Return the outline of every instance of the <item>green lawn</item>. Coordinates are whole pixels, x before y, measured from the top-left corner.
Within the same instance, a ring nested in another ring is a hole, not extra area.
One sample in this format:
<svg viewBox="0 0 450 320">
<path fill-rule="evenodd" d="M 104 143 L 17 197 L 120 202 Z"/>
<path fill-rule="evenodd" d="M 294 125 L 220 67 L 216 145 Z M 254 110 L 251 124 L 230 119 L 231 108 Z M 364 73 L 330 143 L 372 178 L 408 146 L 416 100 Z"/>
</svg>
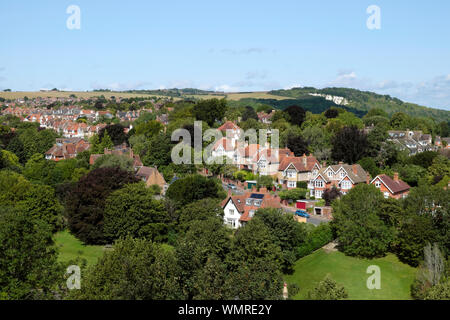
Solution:
<svg viewBox="0 0 450 320">
<path fill-rule="evenodd" d="M 340 252 L 332 252 L 328 253 L 321 249 L 297 261 L 295 265 L 295 272 L 291 275 L 286 275 L 285 280 L 290 283 L 295 283 L 300 286 L 300 291 L 293 299 L 305 299 L 308 292 L 310 290 L 328 274 L 337 282 L 345 287 L 349 294 L 349 299 L 360 300 L 404 300 L 411 299 L 410 294 L 410 287 L 415 277 L 416 269 L 400 262 L 395 255 L 390 254 L 383 258 L 379 258 L 371 260 L 349 257 Z M 370 275 L 366 273 L 367 267 L 371 265 L 376 265 L 380 267 L 381 273 L 381 290 L 369 290 L 366 285 L 366 281 Z"/>
<path fill-rule="evenodd" d="M 99 258 L 103 255 L 103 246 L 90 246 L 83 245 L 83 243 L 67 231 L 58 232 L 55 236 L 55 243 L 58 248 L 59 252 L 59 256 L 58 258 L 60 262 L 66 262 L 79 257 L 87 259 L 87 264 L 90 265 L 95 264 Z"/>
</svg>

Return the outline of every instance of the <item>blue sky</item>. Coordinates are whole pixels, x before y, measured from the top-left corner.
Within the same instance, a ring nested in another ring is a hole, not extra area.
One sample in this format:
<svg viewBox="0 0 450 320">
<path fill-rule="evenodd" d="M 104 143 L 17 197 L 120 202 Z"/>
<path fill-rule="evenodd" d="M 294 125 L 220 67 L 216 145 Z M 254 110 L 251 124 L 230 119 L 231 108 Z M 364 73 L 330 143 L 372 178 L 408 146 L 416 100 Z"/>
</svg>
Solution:
<svg viewBox="0 0 450 320">
<path fill-rule="evenodd" d="M 297 86 L 345 86 L 392 95 L 407 101 L 450 110 L 450 2 L 446 0 L 423 1 L 335 0 L 302 1 L 298 0 L 265 1 L 243 0 L 213 1 L 194 0 L 138 1 L 69 0 L 45 1 L 3 0 L 0 5 L 0 89 L 35 90 L 55 87 L 68 90 L 87 90 L 106 88 L 122 90 L 190 87 L 226 91 L 259 91 Z M 365 24 L 370 15 L 365 11 L 372 4 L 381 8 L 381 30 L 369 30 Z M 70 15 L 65 12 L 70 5 L 78 5 L 81 11 L 81 30 L 67 29 L 66 22 Z"/>
</svg>

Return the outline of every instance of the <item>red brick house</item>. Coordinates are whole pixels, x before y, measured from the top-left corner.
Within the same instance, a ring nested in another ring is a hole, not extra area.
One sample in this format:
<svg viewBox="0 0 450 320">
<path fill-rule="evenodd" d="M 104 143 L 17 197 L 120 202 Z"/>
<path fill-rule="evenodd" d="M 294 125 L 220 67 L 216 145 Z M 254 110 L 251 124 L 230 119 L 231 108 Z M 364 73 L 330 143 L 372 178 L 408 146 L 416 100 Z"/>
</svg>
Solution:
<svg viewBox="0 0 450 320">
<path fill-rule="evenodd" d="M 278 173 L 277 177 L 278 181 L 283 187 L 283 188 L 292 189 L 297 187 L 297 182 L 302 181 L 306 182 L 310 181 L 314 174 L 320 170 L 321 166 L 317 159 L 312 155 L 306 156 L 305 153 L 302 157 L 288 156 L 283 157 L 278 168 Z"/>
<path fill-rule="evenodd" d="M 379 175 L 372 180 L 371 184 L 375 185 L 383 194 L 385 198 L 391 198 L 398 199 L 405 198 L 409 193 L 410 187 L 407 183 L 398 178 L 398 173 L 394 173 L 394 179 L 385 174 Z"/>
<path fill-rule="evenodd" d="M 308 189 L 310 190 L 310 195 L 316 198 L 322 198 L 323 192 L 328 189 L 330 189 L 334 186 L 340 190 L 343 195 L 347 194 L 355 185 L 362 183 L 370 184 L 370 175 L 358 164 L 354 164 L 352 165 L 340 163 L 340 164 L 321 168 L 313 177 L 308 185 Z"/>
</svg>

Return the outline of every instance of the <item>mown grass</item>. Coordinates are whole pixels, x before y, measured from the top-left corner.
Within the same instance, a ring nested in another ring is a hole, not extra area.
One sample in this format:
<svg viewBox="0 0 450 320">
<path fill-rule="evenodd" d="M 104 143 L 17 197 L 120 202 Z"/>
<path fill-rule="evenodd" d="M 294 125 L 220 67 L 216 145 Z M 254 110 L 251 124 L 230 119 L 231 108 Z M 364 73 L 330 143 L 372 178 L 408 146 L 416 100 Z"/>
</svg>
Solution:
<svg viewBox="0 0 450 320">
<path fill-rule="evenodd" d="M 295 272 L 291 275 L 286 275 L 285 280 L 289 283 L 296 283 L 300 288 L 299 293 L 292 298 L 297 299 L 306 299 L 308 291 L 312 289 L 329 274 L 333 280 L 342 285 L 347 289 L 350 300 L 406 300 L 411 299 L 410 292 L 410 287 L 415 277 L 416 269 L 400 262 L 395 255 L 390 254 L 385 257 L 370 260 L 368 259 L 360 259 L 346 256 L 340 252 L 327 252 L 321 249 L 312 254 L 303 258 L 298 260 L 295 265 Z M 367 279 L 372 275 L 366 273 L 367 268 L 372 265 L 376 265 L 380 267 L 381 273 L 381 290 L 369 290 L 366 285 Z"/>
<path fill-rule="evenodd" d="M 88 265 L 92 265 L 96 263 L 99 258 L 103 255 L 104 250 L 104 246 L 85 245 L 79 240 L 74 236 L 67 231 L 61 231 L 56 234 L 54 240 L 59 252 L 58 260 L 61 262 L 67 262 L 75 259 L 78 257 L 86 259 Z"/>
</svg>

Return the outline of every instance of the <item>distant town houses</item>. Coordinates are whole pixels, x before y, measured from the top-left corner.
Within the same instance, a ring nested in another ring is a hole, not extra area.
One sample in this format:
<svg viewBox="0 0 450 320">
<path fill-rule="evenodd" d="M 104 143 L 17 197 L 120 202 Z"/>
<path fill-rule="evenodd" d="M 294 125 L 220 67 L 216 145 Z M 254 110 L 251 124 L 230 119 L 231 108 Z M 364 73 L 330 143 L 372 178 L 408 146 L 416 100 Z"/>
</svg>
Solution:
<svg viewBox="0 0 450 320">
<path fill-rule="evenodd" d="M 388 140 L 393 142 L 398 146 L 400 150 L 407 150 L 411 156 L 425 151 L 434 151 L 438 148 L 432 143 L 432 136 L 429 134 L 425 134 L 421 131 L 417 131 L 405 130 L 407 131 L 390 130 L 388 132 L 389 138 Z"/>
<path fill-rule="evenodd" d="M 349 164 L 340 163 L 337 165 L 323 166 L 319 171 L 313 171 L 313 175 L 308 185 L 308 188 L 310 192 L 310 196 L 321 199 L 325 190 L 333 188 L 333 186 L 339 189 L 343 195 L 347 194 L 352 188 L 361 183 L 370 183 L 370 175 L 358 164 L 349 165 Z"/>
<path fill-rule="evenodd" d="M 241 195 L 233 195 L 229 192 L 228 196 L 221 204 L 224 211 L 224 223 L 234 229 L 241 227 L 246 223 L 252 219 L 258 209 L 265 208 L 281 208 L 280 200 L 278 196 L 270 193 L 266 188 L 262 188 L 258 191 L 254 188 Z"/>
<path fill-rule="evenodd" d="M 45 158 L 48 160 L 58 161 L 63 160 L 74 158 L 80 153 L 90 149 L 90 145 L 88 141 L 80 138 L 58 138 L 55 145 L 45 153 Z"/>
<path fill-rule="evenodd" d="M 107 125 L 103 123 L 94 125 L 76 121 L 83 118 L 88 121 L 93 122 L 97 121 L 103 118 L 110 119 L 114 117 L 113 113 L 109 111 L 101 111 L 87 110 L 74 106 L 70 106 L 57 109 L 43 109 L 35 108 L 9 107 L 4 110 L 2 114 L 8 114 L 20 117 L 25 122 L 39 123 L 41 127 L 54 130 L 66 138 L 88 138 L 99 132 L 103 128 Z M 127 112 L 117 112 L 116 116 L 122 121 L 134 121 L 139 117 L 140 111 L 129 111 Z"/>
<path fill-rule="evenodd" d="M 379 175 L 372 180 L 371 184 L 375 185 L 383 194 L 385 198 L 391 198 L 398 199 L 405 198 L 409 194 L 410 186 L 405 182 L 400 179 L 398 173 L 394 173 L 394 177 L 392 178 L 385 174 Z"/>
</svg>

